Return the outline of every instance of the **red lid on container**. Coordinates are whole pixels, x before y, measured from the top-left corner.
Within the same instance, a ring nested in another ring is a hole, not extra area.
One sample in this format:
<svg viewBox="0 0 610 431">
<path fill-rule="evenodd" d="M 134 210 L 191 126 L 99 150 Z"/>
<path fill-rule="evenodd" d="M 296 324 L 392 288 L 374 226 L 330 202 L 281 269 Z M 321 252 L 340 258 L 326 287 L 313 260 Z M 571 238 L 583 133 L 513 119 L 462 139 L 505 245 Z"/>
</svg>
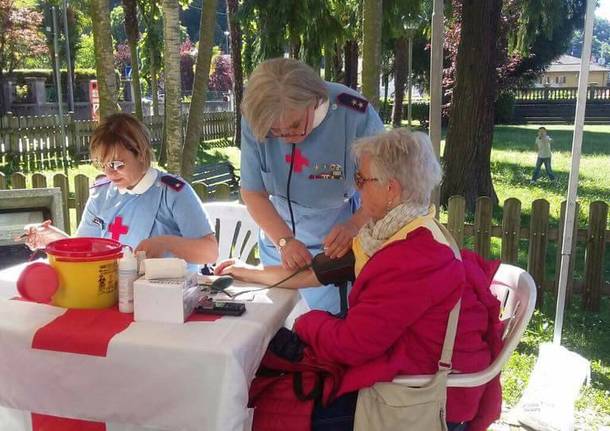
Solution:
<svg viewBox="0 0 610 431">
<path fill-rule="evenodd" d="M 73 261 L 78 262 L 93 261 L 118 258 L 122 251 L 122 243 L 111 239 L 88 237 L 77 237 L 75 238 L 68 238 L 62 239 L 52 242 L 46 246 L 45 252 L 63 261 Z"/>
<path fill-rule="evenodd" d="M 57 290 L 59 285 L 58 275 L 53 267 L 48 264 L 41 262 L 37 262 L 31 264 L 24 268 L 17 281 L 17 288 L 20 295 L 25 299 L 36 302 L 43 303 L 50 303 L 53 296 Z"/>
</svg>

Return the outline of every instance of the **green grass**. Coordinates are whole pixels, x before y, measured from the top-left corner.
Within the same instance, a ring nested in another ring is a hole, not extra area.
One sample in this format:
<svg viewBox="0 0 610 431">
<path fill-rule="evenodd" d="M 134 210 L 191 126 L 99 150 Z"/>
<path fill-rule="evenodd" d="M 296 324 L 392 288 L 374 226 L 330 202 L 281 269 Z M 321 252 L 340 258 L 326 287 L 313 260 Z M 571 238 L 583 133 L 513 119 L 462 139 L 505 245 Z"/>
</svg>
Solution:
<svg viewBox="0 0 610 431">
<path fill-rule="evenodd" d="M 531 210 L 531 201 L 542 198 L 548 200 L 550 204 L 551 223 L 556 225 L 559 219 L 560 205 L 566 197 L 571 158 L 572 134 L 572 126 L 560 125 L 547 126 L 548 134 L 553 138 L 552 149 L 553 153 L 552 160 L 553 170 L 557 176 L 556 182 L 552 183 L 545 178 L 540 180 L 533 186 L 529 185 L 536 159 L 534 147 L 537 125 L 526 126 L 496 126 L 492 152 L 492 174 L 495 190 L 501 203 L 509 197 L 515 197 L 522 201 L 522 213 L 529 217 Z M 583 227 L 586 223 L 589 203 L 597 200 L 610 201 L 610 132 L 610 126 L 600 125 L 586 125 L 583 139 L 578 192 L 580 204 L 579 222 Z"/>
<path fill-rule="evenodd" d="M 492 175 L 500 206 L 494 213 L 494 223 L 500 223 L 502 202 L 509 197 L 518 198 L 522 203 L 523 225 L 529 223 L 532 201 L 543 198 L 550 202 L 550 226 L 557 226 L 559 222 L 560 204 L 566 198 L 568 178 L 571 160 L 572 126 L 554 125 L 547 127 L 548 133 L 553 139 L 553 169 L 558 178 L 554 184 L 544 178 L 534 185 L 529 184 L 536 158 L 534 142 L 538 125 L 522 126 L 496 126 L 492 154 Z M 576 404 L 579 429 L 595 430 L 603 425 L 610 426 L 610 298 L 604 296 L 600 313 L 584 313 L 577 295 L 566 310 L 563 333 L 563 345 L 591 361 L 591 385 L 584 388 Z M 589 203 L 598 200 L 610 202 L 610 126 L 586 125 L 584 133 L 579 177 L 578 198 L 580 205 L 578 220 L 580 227 L 586 227 Z M 509 406 L 514 405 L 520 397 L 536 360 L 539 343 L 552 340 L 556 298 L 550 293 L 546 293 L 544 310 L 536 312 L 520 345 L 511 358 L 502 376 L 505 403 Z M 550 243 L 547 258 L 547 277 L 555 277 L 555 243 Z M 577 282 L 583 275 L 584 250 L 582 245 L 577 248 L 576 273 Z M 519 262 L 520 266 L 526 267 L 527 244 L 524 240 L 520 249 Z M 610 280 L 610 253 L 607 249 L 605 263 L 605 280 Z M 492 254 L 497 257 L 500 253 L 500 241 L 495 239 L 492 244 Z"/>
<path fill-rule="evenodd" d="M 602 425 L 610 425 L 610 343 L 608 343 L 610 328 L 610 297 L 603 298 L 602 311 L 598 313 L 584 313 L 577 297 L 566 309 L 563 333 L 563 345 L 570 350 L 578 353 L 591 362 L 591 385 L 585 387 L 576 403 L 576 417 L 581 429 L 592 430 L 597 429 Z M 506 406 L 513 406 L 519 400 L 535 363 L 540 343 L 552 341 L 554 320 L 550 317 L 554 315 L 555 298 L 548 294 L 545 308 L 541 311 L 536 311 L 520 344 L 508 363 L 502 374 L 503 395 Z"/>
</svg>

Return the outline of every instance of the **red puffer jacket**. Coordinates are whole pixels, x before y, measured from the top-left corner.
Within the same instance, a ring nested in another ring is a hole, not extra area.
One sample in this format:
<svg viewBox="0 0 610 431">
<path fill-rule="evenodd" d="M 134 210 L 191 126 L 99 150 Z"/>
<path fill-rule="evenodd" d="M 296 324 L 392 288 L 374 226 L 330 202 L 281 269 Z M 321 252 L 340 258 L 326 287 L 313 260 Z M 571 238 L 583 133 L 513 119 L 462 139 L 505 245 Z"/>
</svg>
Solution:
<svg viewBox="0 0 610 431">
<path fill-rule="evenodd" d="M 500 262 L 487 263 L 471 252 L 464 250 L 461 261 L 457 260 L 450 248 L 436 241 L 428 229 L 419 227 L 402 240 L 396 241 L 381 249 L 370 258 L 358 276 L 349 297 L 350 307 L 346 319 L 340 320 L 322 311 L 312 311 L 302 316 L 296 321 L 294 330 L 321 360 L 334 362 L 346 366 L 347 370 L 339 390 L 339 395 L 373 385 L 377 382 L 390 381 L 398 374 L 434 374 L 437 370 L 449 312 L 461 296 L 462 303 L 452 363 L 454 369 L 464 373 L 480 371 L 486 367 L 499 352 L 501 345 L 501 325 L 499 321 L 499 304 L 488 288 Z M 470 422 L 469 431 L 483 430 L 499 416 L 501 404 L 501 389 L 498 377 L 485 386 L 476 388 L 453 388 L 448 390 L 447 417 L 448 422 Z"/>
</svg>

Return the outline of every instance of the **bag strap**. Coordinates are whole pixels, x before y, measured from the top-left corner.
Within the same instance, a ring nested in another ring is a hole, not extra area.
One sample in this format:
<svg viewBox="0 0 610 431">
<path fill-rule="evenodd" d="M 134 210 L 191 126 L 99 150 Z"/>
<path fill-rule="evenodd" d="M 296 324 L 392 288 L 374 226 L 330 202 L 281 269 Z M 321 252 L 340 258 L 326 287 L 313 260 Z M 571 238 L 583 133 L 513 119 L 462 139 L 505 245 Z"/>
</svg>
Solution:
<svg viewBox="0 0 610 431">
<path fill-rule="evenodd" d="M 451 370 L 452 366 L 451 362 L 457 329 L 458 321 L 461 305 L 461 298 L 450 312 L 443 344 L 441 357 L 438 363 L 439 370 Z"/>
<path fill-rule="evenodd" d="M 449 315 L 445 336 L 442 349 L 441 357 L 438 363 L 439 371 L 448 371 L 453 367 L 451 362 L 457 329 L 458 322 L 461 306 L 461 297 L 451 311 Z M 435 219 L 433 220 L 447 241 L 457 260 L 462 260 L 460 251 L 457 243 L 447 228 L 441 223 Z"/>
<path fill-rule="evenodd" d="M 293 387 L 293 391 L 296 397 L 301 401 L 306 401 L 310 400 L 317 401 L 321 399 L 323 391 L 323 380 L 322 376 L 318 373 L 314 373 L 315 381 L 314 386 L 308 394 L 303 393 L 303 375 L 300 371 L 298 372 L 294 372 L 292 377 Z"/>
</svg>

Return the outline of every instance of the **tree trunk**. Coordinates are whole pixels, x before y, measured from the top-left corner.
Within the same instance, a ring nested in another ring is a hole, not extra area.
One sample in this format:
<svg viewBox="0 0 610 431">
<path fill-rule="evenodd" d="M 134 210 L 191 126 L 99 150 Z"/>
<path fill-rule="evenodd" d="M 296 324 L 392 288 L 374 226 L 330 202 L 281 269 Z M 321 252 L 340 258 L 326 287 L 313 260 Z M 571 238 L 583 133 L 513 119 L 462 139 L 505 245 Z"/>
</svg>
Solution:
<svg viewBox="0 0 610 431">
<path fill-rule="evenodd" d="M 395 40 L 394 47 L 394 78 L 395 76 L 394 85 L 395 89 L 392 116 L 392 123 L 393 127 L 400 127 L 403 116 L 403 107 L 405 84 L 407 76 L 408 59 L 407 50 L 407 37 L 403 35 Z"/>
<path fill-rule="evenodd" d="M 167 168 L 170 173 L 181 174 L 183 142 L 182 140 L 181 87 L 180 60 L 180 35 L 179 12 L 180 8 L 178 0 L 162 0 L 163 22 L 164 52 L 165 113 L 164 118 L 167 154 Z"/>
<path fill-rule="evenodd" d="M 465 197 L 468 210 L 473 212 L 477 196 L 488 196 L 497 201 L 491 178 L 490 161 L 494 122 L 494 104 L 496 92 L 497 40 L 502 0 L 469 0 L 463 2 L 461 32 L 461 36 L 456 59 L 456 83 L 453 91 L 451 111 L 444 155 L 444 177 L 441 192 L 441 202 L 446 205 L 450 196 L 461 195 Z"/>
<path fill-rule="evenodd" d="M 235 106 L 234 144 L 239 148 L 241 147 L 241 114 L 240 107 L 243 97 L 243 73 L 241 57 L 242 47 L 242 39 L 241 30 L 237 19 L 238 7 L 238 0 L 227 0 L 227 13 L 229 21 L 232 65 L 234 77 L 233 86 Z"/>
<path fill-rule="evenodd" d="M 332 62 L 333 58 L 333 52 L 332 48 L 335 44 L 329 43 L 324 48 L 324 79 L 327 81 L 332 81 L 335 79 L 333 71 L 333 66 Z"/>
<path fill-rule="evenodd" d="M 344 50 L 345 54 L 344 55 L 345 69 L 344 84 L 349 87 L 353 89 L 357 89 L 358 83 L 358 45 L 357 41 L 353 40 L 349 40 L 345 42 Z"/>
<path fill-rule="evenodd" d="M 389 83 L 390 73 L 383 73 L 382 80 L 384 89 L 384 93 L 383 102 L 379 114 L 381 118 L 384 123 L 388 122 L 388 107 Z"/>
<path fill-rule="evenodd" d="M 128 41 L 130 52 L 132 70 L 131 74 L 133 93 L 133 97 L 135 104 L 135 113 L 137 118 L 143 120 L 142 103 L 139 70 L 139 60 L 137 46 L 139 37 L 138 28 L 137 5 L 136 0 L 122 0 L 125 19 L 124 25 Z"/>
<path fill-rule="evenodd" d="M 343 63 L 342 55 L 342 51 L 336 41 L 333 45 L 333 52 L 332 50 L 333 55 L 332 60 L 333 78 L 335 82 L 341 82 L 344 78 L 342 67 L 342 61 Z"/>
<path fill-rule="evenodd" d="M 254 62 L 255 50 L 254 44 L 256 39 L 251 30 L 247 29 L 244 33 L 243 64 L 242 62 L 243 67 L 244 75 L 249 76 L 252 72 L 255 66 Z"/>
<path fill-rule="evenodd" d="M 301 47 L 301 40 L 299 36 L 297 35 L 296 37 L 292 37 L 290 40 L 289 47 L 290 57 L 296 59 L 300 59 Z"/>
<path fill-rule="evenodd" d="M 158 73 L 157 66 L 152 46 L 150 49 L 150 66 L 151 88 L 151 92 L 153 111 L 153 116 L 157 117 L 161 113 L 159 112 L 158 87 Z"/>
<path fill-rule="evenodd" d="M 90 7 L 95 50 L 96 66 L 96 72 L 100 105 L 99 110 L 100 120 L 120 110 L 117 103 L 118 88 L 113 61 L 113 49 L 111 33 L 109 3 L 104 0 L 90 0 Z"/>
<path fill-rule="evenodd" d="M 382 0 L 364 0 L 363 5 L 363 52 L 362 65 L 362 93 L 375 108 L 379 109 L 379 91 L 381 60 L 381 45 L 382 23 Z"/>
<path fill-rule="evenodd" d="M 206 98 L 212 52 L 213 40 L 216 18 L 217 0 L 205 0 L 201 13 L 200 24 L 199 46 L 193 85 L 191 102 L 189 110 L 184 149 L 182 160 L 182 174 L 184 178 L 190 181 L 192 176 L 194 166 L 197 154 L 197 150 L 200 143 L 204 112 L 204 107 Z"/>
</svg>

